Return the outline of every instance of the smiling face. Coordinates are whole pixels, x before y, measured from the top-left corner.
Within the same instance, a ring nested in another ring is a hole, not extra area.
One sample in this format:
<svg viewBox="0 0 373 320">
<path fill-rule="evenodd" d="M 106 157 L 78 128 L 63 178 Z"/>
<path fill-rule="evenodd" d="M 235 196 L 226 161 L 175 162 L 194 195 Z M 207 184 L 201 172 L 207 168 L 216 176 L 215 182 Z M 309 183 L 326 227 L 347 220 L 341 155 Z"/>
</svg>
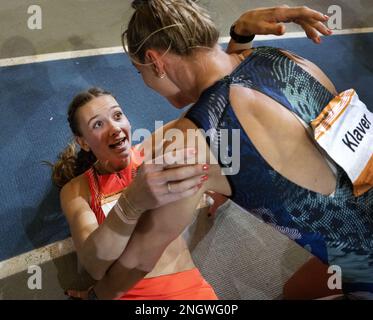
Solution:
<svg viewBox="0 0 373 320">
<path fill-rule="evenodd" d="M 102 95 L 93 99 L 78 109 L 76 113 L 77 120 L 81 135 L 80 137 L 76 137 L 78 142 L 83 149 L 87 151 L 91 150 L 99 161 L 106 169 L 110 168 L 115 170 L 119 170 L 127 166 L 130 162 L 131 146 L 131 127 L 129 122 L 115 98 L 109 95 Z"/>
</svg>

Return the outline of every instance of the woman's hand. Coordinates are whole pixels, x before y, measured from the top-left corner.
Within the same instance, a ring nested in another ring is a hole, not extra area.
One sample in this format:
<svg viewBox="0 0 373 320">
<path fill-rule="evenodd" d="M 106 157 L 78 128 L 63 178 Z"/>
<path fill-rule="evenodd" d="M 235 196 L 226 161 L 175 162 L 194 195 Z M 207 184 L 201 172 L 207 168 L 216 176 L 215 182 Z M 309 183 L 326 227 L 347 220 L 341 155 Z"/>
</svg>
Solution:
<svg viewBox="0 0 373 320">
<path fill-rule="evenodd" d="M 197 164 L 193 165 L 186 164 L 188 159 L 196 158 L 196 154 L 195 150 L 190 148 L 177 151 L 174 155 L 171 151 L 153 160 L 152 163 L 147 163 L 142 164 L 135 178 L 131 184 L 126 190 L 126 196 L 134 207 L 145 211 L 157 208 L 169 203 L 188 197 L 196 193 L 207 179 L 208 165 Z M 185 163 L 181 166 L 175 167 L 169 167 L 176 163 Z"/>
<path fill-rule="evenodd" d="M 286 29 L 285 25 L 282 23 L 293 22 L 300 25 L 306 33 L 307 37 L 316 43 L 320 43 L 321 42 L 319 34 L 328 35 L 332 34 L 332 31 L 323 24 L 328 20 L 328 16 L 304 6 L 300 7 L 291 7 L 284 5 L 282 6 L 267 8 L 263 8 L 250 10 L 242 14 L 239 19 L 235 22 L 235 26 L 234 30 L 237 34 L 245 36 L 245 35 L 260 34 L 266 35 L 267 34 L 281 35 L 285 33 Z"/>
</svg>

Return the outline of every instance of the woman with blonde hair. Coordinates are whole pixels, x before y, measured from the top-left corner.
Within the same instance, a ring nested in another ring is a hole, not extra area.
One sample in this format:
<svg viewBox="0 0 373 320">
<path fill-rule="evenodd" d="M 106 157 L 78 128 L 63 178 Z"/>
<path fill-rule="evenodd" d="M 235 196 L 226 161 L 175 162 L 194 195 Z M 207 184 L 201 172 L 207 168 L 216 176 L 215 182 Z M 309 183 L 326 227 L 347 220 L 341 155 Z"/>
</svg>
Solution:
<svg viewBox="0 0 373 320">
<path fill-rule="evenodd" d="M 144 222 L 148 232 L 134 232 L 126 249 L 101 284 L 115 275 L 124 281 L 118 287 L 118 292 L 126 291 L 151 270 L 169 243 L 178 236 L 192 220 L 194 210 L 204 192 L 211 190 L 230 197 L 233 201 L 257 216 L 307 249 L 324 263 L 335 264 L 340 266 L 344 292 L 366 291 L 368 297 L 373 291 L 372 252 L 373 222 L 373 190 L 368 188 L 364 194 L 354 197 L 352 185 L 346 173 L 323 153 L 310 136 L 306 128 L 338 94 L 332 82 L 316 65 L 287 51 L 269 47 L 261 47 L 231 54 L 224 52 L 217 43 L 219 34 L 209 15 L 192 1 L 170 0 L 133 1 L 135 11 L 123 36 L 131 59 L 147 85 L 169 100 L 174 106 L 179 108 L 194 103 L 185 116 L 174 123 L 172 127 L 185 133 L 185 139 L 172 147 L 181 148 L 192 144 L 187 138 L 189 130 L 195 131 L 199 162 L 210 164 L 209 179 L 195 195 L 149 212 Z M 107 299 L 99 284 L 95 288 L 97 295 Z"/>
<path fill-rule="evenodd" d="M 138 174 L 134 177 L 137 166 L 132 160 L 138 158 L 138 154 L 128 146 L 129 138 L 129 129 L 108 131 L 105 127 L 106 123 L 118 121 L 123 118 L 109 93 L 100 93 L 98 97 L 92 97 L 91 92 L 87 101 L 85 95 L 77 99 L 80 111 L 69 112 L 69 123 L 83 154 L 92 151 L 95 156 L 90 159 L 84 170 L 72 169 L 65 172 L 73 172 L 73 179 L 65 185 L 61 192 L 61 203 L 68 220 L 79 258 L 88 271 L 98 281 L 92 290 L 78 294 L 105 299 L 121 298 L 140 279 L 146 275 L 148 280 L 162 261 L 172 243 L 178 242 L 179 234 L 191 220 L 203 191 L 212 190 L 229 195 L 227 182 L 218 175 L 219 167 L 214 164 L 212 172 L 205 164 L 165 169 L 165 165 L 143 165 Z M 327 35 L 328 31 L 321 22 L 327 18 L 319 13 L 306 8 L 287 8 L 253 9 L 242 15 L 231 30 L 231 34 L 235 41 L 231 42 L 227 50 L 231 52 L 250 47 L 248 43 L 253 37 L 244 36 L 239 32 L 283 34 L 284 26 L 279 21 L 295 21 L 302 25 L 308 36 L 316 42 L 319 42 L 317 30 Z M 185 14 L 185 21 L 189 23 L 187 17 L 194 17 L 199 19 L 194 27 L 182 28 L 190 33 L 182 36 L 184 43 L 180 48 L 181 55 L 191 55 L 194 51 L 212 49 L 217 40 L 218 32 L 212 28 L 209 35 L 205 36 L 200 31 L 213 26 L 207 15 L 189 1 L 176 2 L 183 10 L 179 11 L 172 1 L 137 1 L 134 5 L 140 13 L 152 16 L 149 25 L 154 23 L 155 8 L 159 5 L 166 11 L 158 17 L 164 18 L 166 24 L 176 16 Z M 194 101 L 196 97 L 193 92 L 180 89 L 167 73 L 173 71 L 160 66 L 153 61 L 142 63 L 135 59 L 134 50 L 139 55 L 144 46 L 158 32 L 151 32 L 145 36 L 139 19 L 131 34 L 138 38 L 144 36 L 145 41 L 140 41 L 135 49 L 129 46 L 132 59 L 140 70 L 145 81 L 175 105 L 182 106 Z M 179 42 L 181 38 L 174 38 L 169 40 L 165 49 L 160 46 L 162 60 L 175 49 L 172 46 Z M 113 190 L 105 187 L 106 183 L 112 184 L 112 178 L 117 182 L 113 184 L 117 201 L 112 209 L 108 204 Z M 172 24 L 163 26 L 161 30 L 168 30 L 174 33 L 174 27 L 185 23 L 176 21 Z M 182 119 L 167 126 L 185 129 Z M 241 56 L 236 54 L 229 64 L 233 66 Z M 191 74 L 185 69 L 184 77 L 187 81 Z M 145 59 L 154 58 L 155 52 L 145 51 L 151 55 Z M 181 268 L 193 265 L 182 261 Z M 120 173 L 122 170 L 126 170 L 125 181 Z M 80 125 L 72 125 L 74 119 L 78 119 Z M 109 133 L 101 136 L 102 127 Z M 175 200 L 190 196 L 182 202 Z M 70 157 L 64 157 L 65 163 L 70 161 Z M 205 153 L 199 151 L 198 156 L 203 157 Z M 78 131 L 81 125 L 86 131 Z M 150 73 L 140 68 L 149 68 Z M 162 41 L 163 34 L 156 41 Z M 109 200 L 104 200 L 105 196 L 109 195 Z M 167 154 L 158 156 L 167 158 Z M 192 38 L 197 36 L 197 43 Z M 106 173 L 111 178 L 105 179 Z M 163 208 L 153 210 L 163 205 Z M 151 28 L 157 26 L 158 21 Z"/>
</svg>

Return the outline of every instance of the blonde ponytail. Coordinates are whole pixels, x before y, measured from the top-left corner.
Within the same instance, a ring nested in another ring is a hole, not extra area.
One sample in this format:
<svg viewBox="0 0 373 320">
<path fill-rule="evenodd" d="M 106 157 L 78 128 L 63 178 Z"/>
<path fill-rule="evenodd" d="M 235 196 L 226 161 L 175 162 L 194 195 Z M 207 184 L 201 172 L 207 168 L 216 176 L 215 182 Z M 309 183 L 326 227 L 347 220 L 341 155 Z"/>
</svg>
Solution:
<svg viewBox="0 0 373 320">
<path fill-rule="evenodd" d="M 212 48 L 218 43 L 219 33 L 212 20 L 205 10 L 190 0 L 151 0 L 147 1 L 136 0 L 131 3 L 135 11 L 131 18 L 127 29 L 122 35 L 122 41 L 124 48 L 128 47 L 128 52 L 131 58 L 140 63 L 145 63 L 145 53 L 149 48 L 168 51 L 183 56 L 191 55 L 194 49 L 201 48 Z"/>
</svg>

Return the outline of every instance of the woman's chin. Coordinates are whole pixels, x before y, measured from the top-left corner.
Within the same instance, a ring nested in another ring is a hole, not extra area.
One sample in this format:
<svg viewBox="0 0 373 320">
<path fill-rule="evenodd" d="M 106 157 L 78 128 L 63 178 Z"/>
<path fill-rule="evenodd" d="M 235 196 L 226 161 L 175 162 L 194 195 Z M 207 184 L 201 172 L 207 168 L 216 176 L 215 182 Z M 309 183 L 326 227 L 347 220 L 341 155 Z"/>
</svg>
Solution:
<svg viewBox="0 0 373 320">
<path fill-rule="evenodd" d="M 112 160 L 111 166 L 113 170 L 117 172 L 122 170 L 129 166 L 130 164 L 131 157 L 128 155 L 129 156 L 122 155 L 124 156 L 119 157 L 113 161 Z"/>
<path fill-rule="evenodd" d="M 119 154 L 117 156 L 119 161 L 122 162 L 128 163 L 130 162 L 131 150 L 129 149 L 127 149 L 125 150 Z"/>
</svg>

